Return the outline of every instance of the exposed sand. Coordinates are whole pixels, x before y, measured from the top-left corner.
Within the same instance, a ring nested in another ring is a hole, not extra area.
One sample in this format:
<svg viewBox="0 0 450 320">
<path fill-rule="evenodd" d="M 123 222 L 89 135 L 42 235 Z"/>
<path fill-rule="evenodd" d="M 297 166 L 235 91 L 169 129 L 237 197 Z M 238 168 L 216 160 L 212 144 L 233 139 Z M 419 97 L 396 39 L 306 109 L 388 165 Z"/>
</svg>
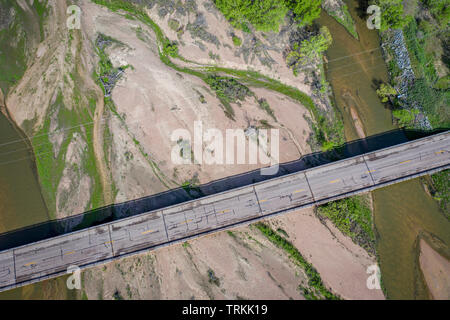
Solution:
<svg viewBox="0 0 450 320">
<path fill-rule="evenodd" d="M 275 114 L 276 121 L 260 108 L 255 98 L 249 97 L 238 105 L 232 104 L 235 115 L 235 121 L 228 119 L 219 101 L 203 81 L 194 76 L 178 73 L 161 62 L 157 53 L 156 40 L 153 31 L 139 21 L 131 21 L 94 4 L 83 3 L 84 27 L 93 42 L 98 32 L 108 35 L 125 44 L 112 46 L 107 51 L 113 63 L 117 66 L 130 64 L 134 69 L 127 69 L 126 73 L 113 90 L 112 97 L 118 113 L 125 120 L 122 122 L 110 112 L 109 128 L 113 133 L 111 149 L 110 165 L 114 181 L 118 191 L 116 202 L 124 201 L 159 192 L 176 186 L 195 177 L 202 183 L 253 170 L 268 165 L 264 163 L 224 165 L 226 164 L 177 165 L 171 162 L 171 152 L 177 141 L 171 141 L 171 134 L 177 129 L 187 129 L 194 139 L 194 121 L 201 121 L 205 131 L 209 129 L 218 129 L 225 139 L 227 129 L 246 129 L 251 126 L 258 127 L 261 120 L 265 120 L 276 128 L 280 128 L 280 162 L 292 161 L 311 151 L 306 141 L 311 131 L 305 117 L 309 117 L 309 111 L 291 99 L 265 89 L 252 89 L 258 99 L 266 98 Z M 149 162 L 153 162 L 160 170 L 160 174 L 155 176 Z M 209 142 L 203 141 L 202 151 L 207 152 Z M 141 31 L 141 40 L 135 32 L 139 27 Z M 133 153 L 132 159 L 125 157 L 126 152 Z M 135 146 L 134 139 L 139 140 L 139 147 Z M 248 160 L 248 140 L 247 142 L 246 156 Z M 200 95 L 204 98 L 203 104 Z M 224 150 L 224 156 L 228 150 Z"/>
<path fill-rule="evenodd" d="M 189 241 L 189 245 L 175 245 L 108 264 L 104 267 L 96 267 L 82 273 L 85 293 L 89 299 L 112 299 L 113 295 L 117 290 L 124 299 L 303 299 L 302 295 L 298 288 L 299 284 L 306 286 L 306 279 L 301 268 L 293 264 L 286 254 L 267 241 L 259 231 L 248 227 L 233 230 L 233 236 L 223 232 Z M 217 284 L 210 280 L 208 270 L 212 270 L 218 279 Z"/>
<path fill-rule="evenodd" d="M 420 255 L 419 259 L 420 263 L 420 267 L 425 278 L 429 290 L 433 298 L 439 300 L 450 300 L 450 262 L 433 249 L 427 242 L 422 239 L 420 241 Z"/>
<path fill-rule="evenodd" d="M 271 221 L 274 229 L 281 228 L 288 233 L 289 239 L 318 271 L 326 285 L 332 288 L 344 299 L 385 299 L 381 290 L 367 288 L 366 283 L 369 274 L 366 273 L 367 267 L 376 263 L 375 258 L 369 256 L 367 252 L 357 245 L 353 243 L 351 239 L 343 234 L 327 219 L 325 225 L 316 217 L 312 209 L 306 210 L 299 210 L 289 214 L 283 215 Z"/>
<path fill-rule="evenodd" d="M 189 241 L 189 246 L 175 245 L 108 264 L 104 267 L 97 267 L 84 272 L 85 291 L 89 299 L 96 299 L 100 297 L 110 300 L 117 289 L 124 298 L 163 299 L 189 298 L 204 299 L 235 299 L 239 297 L 251 299 L 303 299 L 302 294 L 297 288 L 301 284 L 307 288 L 307 281 L 302 269 L 290 261 L 283 250 L 271 244 L 257 229 L 250 227 L 240 227 L 232 231 L 234 236 L 222 232 Z M 381 290 L 369 290 L 366 286 L 367 277 L 366 270 L 369 265 L 375 264 L 374 259 L 329 223 L 325 227 L 314 214 L 313 209 L 303 209 L 269 220 L 274 230 L 281 228 L 287 232 L 290 241 L 297 247 L 302 254 L 319 272 L 326 286 L 345 299 L 385 299 Z M 220 286 L 208 282 L 207 270 L 211 268 L 220 280 Z M 128 283 L 131 289 L 126 289 Z M 132 293 L 127 296 L 127 290 Z"/>
</svg>

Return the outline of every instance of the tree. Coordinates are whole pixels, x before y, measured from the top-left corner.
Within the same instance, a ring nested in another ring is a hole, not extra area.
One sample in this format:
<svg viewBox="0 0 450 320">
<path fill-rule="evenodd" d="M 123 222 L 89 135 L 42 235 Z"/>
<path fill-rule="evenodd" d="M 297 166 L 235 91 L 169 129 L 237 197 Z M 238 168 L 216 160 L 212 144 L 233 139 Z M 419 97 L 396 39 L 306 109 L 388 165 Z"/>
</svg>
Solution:
<svg viewBox="0 0 450 320">
<path fill-rule="evenodd" d="M 382 83 L 379 88 L 379 89 L 376 90 L 378 96 L 380 97 L 381 101 L 381 102 L 385 103 L 388 102 L 391 97 L 396 95 L 397 93 L 396 89 L 394 88 L 389 84 Z"/>
<path fill-rule="evenodd" d="M 273 31 L 278 32 L 279 26 L 283 21 L 288 10 L 282 1 L 276 0 L 214 0 L 215 4 L 219 10 L 223 13 L 226 19 L 236 28 L 246 30 L 247 28 L 247 23 L 251 23 L 255 28 L 256 30 L 265 31 Z"/>
<path fill-rule="evenodd" d="M 379 6 L 381 10 L 381 23 L 380 30 L 385 31 L 389 29 L 399 29 L 403 28 L 407 24 L 408 24 L 412 17 L 408 15 L 404 15 L 403 9 L 403 5 L 402 0 L 376 0 L 375 4 Z"/>
<path fill-rule="evenodd" d="M 318 34 L 302 41 L 300 45 L 297 43 L 294 44 L 293 49 L 288 55 L 286 59 L 287 64 L 294 70 L 294 74 L 296 73 L 298 68 L 302 66 L 313 65 L 320 61 L 322 55 L 328 48 L 332 42 L 332 38 L 330 33 L 327 27 L 323 26 Z"/>
<path fill-rule="evenodd" d="M 307 25 L 311 25 L 314 20 L 320 16 L 321 8 L 321 4 L 322 0 L 284 0 L 286 6 L 293 12 L 295 21 L 298 21 L 301 26 Z"/>
</svg>

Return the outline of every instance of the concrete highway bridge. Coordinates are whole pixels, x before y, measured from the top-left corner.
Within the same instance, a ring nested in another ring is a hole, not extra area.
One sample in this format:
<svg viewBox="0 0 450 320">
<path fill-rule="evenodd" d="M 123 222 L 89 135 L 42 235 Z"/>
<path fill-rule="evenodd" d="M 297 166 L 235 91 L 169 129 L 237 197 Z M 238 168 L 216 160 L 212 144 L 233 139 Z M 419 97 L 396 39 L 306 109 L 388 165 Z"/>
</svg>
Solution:
<svg viewBox="0 0 450 320">
<path fill-rule="evenodd" d="M 0 252 L 0 291 L 66 274 L 68 266 L 75 265 L 83 269 L 148 250 L 184 241 L 198 236 L 241 225 L 301 208 L 314 206 L 442 170 L 450 167 L 450 131 L 446 132 L 328 164 L 260 182 L 254 184 L 145 213 L 33 243 L 6 250 Z"/>
</svg>

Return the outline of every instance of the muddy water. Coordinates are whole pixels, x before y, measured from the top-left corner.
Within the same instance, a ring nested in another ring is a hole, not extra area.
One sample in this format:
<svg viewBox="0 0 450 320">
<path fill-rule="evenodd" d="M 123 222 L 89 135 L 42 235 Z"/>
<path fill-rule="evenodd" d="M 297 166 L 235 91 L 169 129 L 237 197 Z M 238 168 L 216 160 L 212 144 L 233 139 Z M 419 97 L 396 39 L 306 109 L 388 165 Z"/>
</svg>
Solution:
<svg viewBox="0 0 450 320">
<path fill-rule="evenodd" d="M 0 234 L 9 231 L 40 223 L 48 220 L 47 209 L 42 197 L 33 159 L 35 159 L 23 137 L 15 127 L 10 122 L 3 113 L 0 112 Z M 0 294 L 0 299 L 12 299 L 35 298 L 43 297 L 43 285 L 33 285 L 1 293 Z"/>
<path fill-rule="evenodd" d="M 425 192 L 420 180 L 417 179 L 374 191 L 374 223 L 378 235 L 377 249 L 384 287 L 389 298 L 396 299 L 429 298 L 429 296 L 418 265 L 418 253 L 417 238 L 423 233 L 430 234 L 440 239 L 444 248 L 440 252 L 447 252 L 450 245 L 450 224 L 443 216 L 434 200 Z M 327 77 L 333 88 L 336 103 L 344 118 L 346 140 L 355 140 L 363 134 L 368 136 L 394 129 L 391 118 L 391 113 L 380 103 L 375 90 L 377 81 L 387 81 L 388 75 L 382 56 L 379 37 L 376 31 L 368 29 L 365 21 L 359 18 L 356 12 L 357 1 L 347 1 L 352 16 L 355 20 L 360 41 L 355 40 L 341 25 L 323 12 L 318 23 L 328 26 L 333 38 L 333 43 L 327 52 L 328 64 Z M 355 119 L 362 127 L 355 126 Z M 436 249 L 435 244 L 429 243 Z"/>
<path fill-rule="evenodd" d="M 31 154 L 27 144 L 14 126 L 10 122 L 3 113 L 0 112 L 0 234 L 9 231 L 40 223 L 48 220 L 47 209 L 42 197 L 33 159 L 33 154 Z M 21 288 L 6 292 L 0 293 L 0 299 L 17 299 L 31 297 L 36 297 L 42 294 L 40 287 L 35 285 L 32 290 L 31 287 L 27 289 Z"/>
<path fill-rule="evenodd" d="M 28 145 L 13 125 L 8 120 L 3 113 L 0 113 L 0 233 L 20 228 L 49 220 L 46 207 L 42 197 L 33 159 L 33 155 L 28 147 Z"/>
</svg>

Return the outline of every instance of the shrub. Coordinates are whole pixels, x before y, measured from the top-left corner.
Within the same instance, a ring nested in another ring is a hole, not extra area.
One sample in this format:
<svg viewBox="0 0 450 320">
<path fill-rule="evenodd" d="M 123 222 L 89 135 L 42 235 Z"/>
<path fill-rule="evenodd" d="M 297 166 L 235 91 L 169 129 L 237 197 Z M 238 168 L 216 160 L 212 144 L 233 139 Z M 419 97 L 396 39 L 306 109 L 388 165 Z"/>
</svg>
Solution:
<svg viewBox="0 0 450 320">
<path fill-rule="evenodd" d="M 294 18 L 301 26 L 307 25 L 311 25 L 314 20 L 320 16 L 321 8 L 321 0 L 317 0 L 313 1 L 309 0 L 284 0 L 285 5 L 293 12 Z"/>
<path fill-rule="evenodd" d="M 400 126 L 407 126 L 412 125 L 415 120 L 416 115 L 418 114 L 418 110 L 412 109 L 414 110 L 400 109 L 395 109 L 397 110 L 393 110 L 392 115 L 397 119 Z"/>
<path fill-rule="evenodd" d="M 404 15 L 403 8 L 403 4 L 402 0 L 375 0 L 375 4 L 379 6 L 381 10 L 381 23 L 380 30 L 385 31 L 388 29 L 400 29 L 404 27 L 410 20 L 411 22 L 412 16 Z"/>
<path fill-rule="evenodd" d="M 408 99 L 410 103 L 418 102 L 424 109 L 428 113 L 434 113 L 438 110 L 441 103 L 443 102 L 444 96 L 440 91 L 433 88 L 428 84 L 426 80 L 422 78 L 423 79 L 417 79 L 414 84 L 411 88 L 409 92 Z"/>
<path fill-rule="evenodd" d="M 214 0 L 215 4 L 225 17 L 235 28 L 242 29 L 247 28 L 246 23 L 250 23 L 254 26 L 256 30 L 265 31 L 273 31 L 278 32 L 280 23 L 282 23 L 287 12 L 287 9 L 282 2 L 275 0 Z"/>
<path fill-rule="evenodd" d="M 242 40 L 238 37 L 234 35 L 232 36 L 232 40 L 235 46 L 240 46 L 242 44 Z"/>
<path fill-rule="evenodd" d="M 377 94 L 380 98 L 383 103 L 385 103 L 389 101 L 392 96 L 395 96 L 397 93 L 396 89 L 394 88 L 389 84 L 382 83 L 379 88 L 379 89 L 376 90 Z"/>
<path fill-rule="evenodd" d="M 321 60 L 322 55 L 328 48 L 332 42 L 332 38 L 330 33 L 327 27 L 323 26 L 320 30 L 319 34 L 311 37 L 302 41 L 301 44 L 297 43 L 294 44 L 293 49 L 287 56 L 286 61 L 289 66 L 295 71 L 302 66 L 313 65 Z"/>
</svg>

